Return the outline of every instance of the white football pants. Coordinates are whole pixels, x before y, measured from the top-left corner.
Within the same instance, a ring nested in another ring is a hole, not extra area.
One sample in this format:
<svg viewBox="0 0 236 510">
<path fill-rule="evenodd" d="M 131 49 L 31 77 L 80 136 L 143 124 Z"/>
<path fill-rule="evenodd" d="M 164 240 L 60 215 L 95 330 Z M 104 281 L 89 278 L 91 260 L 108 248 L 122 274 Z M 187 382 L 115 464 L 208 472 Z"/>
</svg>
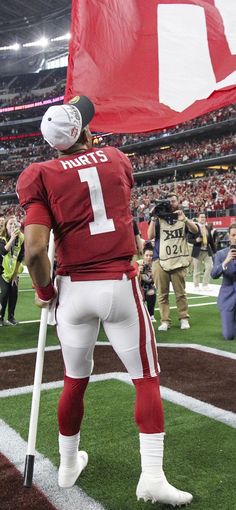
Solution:
<svg viewBox="0 0 236 510">
<path fill-rule="evenodd" d="M 57 277 L 57 282 L 59 294 L 59 302 L 56 314 L 58 336 L 61 344 L 65 367 L 66 375 L 72 378 L 84 378 L 90 376 L 93 362 L 93 353 L 101 322 L 102 322 L 105 332 L 113 348 L 125 366 L 132 379 L 139 379 L 145 377 L 155 377 L 158 373 L 157 353 L 153 327 L 145 305 L 137 277 L 129 281 L 125 274 L 123 280 L 81 281 L 71 282 L 70 277 L 65 276 Z"/>
</svg>

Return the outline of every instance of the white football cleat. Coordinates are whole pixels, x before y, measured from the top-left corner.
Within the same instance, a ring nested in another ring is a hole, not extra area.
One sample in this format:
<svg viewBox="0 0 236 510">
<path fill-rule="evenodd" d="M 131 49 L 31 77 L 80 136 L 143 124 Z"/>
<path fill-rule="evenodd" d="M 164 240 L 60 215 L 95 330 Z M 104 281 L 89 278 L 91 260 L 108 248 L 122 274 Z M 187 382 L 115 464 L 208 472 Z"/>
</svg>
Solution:
<svg viewBox="0 0 236 510">
<path fill-rule="evenodd" d="M 146 473 L 142 473 L 139 480 L 136 491 L 136 495 L 138 500 L 143 499 L 146 503 L 146 501 L 150 501 L 153 503 L 157 502 L 162 504 L 171 505 L 174 507 L 179 507 L 190 504 L 193 498 L 192 494 L 177 489 L 173 486 L 168 483 L 164 474 L 162 477 L 156 477 Z"/>
<path fill-rule="evenodd" d="M 83 470 L 84 470 L 87 465 L 88 461 L 88 456 L 87 452 L 83 451 L 78 451 L 77 461 L 74 466 L 69 467 L 61 466 L 59 467 L 58 476 L 58 485 L 62 488 L 69 488 L 73 486 Z"/>
</svg>

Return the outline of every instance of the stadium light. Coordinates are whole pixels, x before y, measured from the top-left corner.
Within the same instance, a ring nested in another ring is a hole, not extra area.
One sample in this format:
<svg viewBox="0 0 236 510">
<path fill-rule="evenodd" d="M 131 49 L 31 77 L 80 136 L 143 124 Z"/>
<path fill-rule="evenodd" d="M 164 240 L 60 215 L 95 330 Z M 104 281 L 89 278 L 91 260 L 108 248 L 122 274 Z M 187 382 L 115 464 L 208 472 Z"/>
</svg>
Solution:
<svg viewBox="0 0 236 510">
<path fill-rule="evenodd" d="M 16 43 L 12 45 L 12 49 L 16 51 L 18 51 L 20 48 L 20 44 L 18 43 Z"/>
<path fill-rule="evenodd" d="M 2 46 L 0 47 L 0 51 L 5 51 L 10 50 L 19 51 L 21 47 L 25 48 L 36 47 L 46 47 L 48 46 L 50 42 L 59 42 L 64 40 L 67 41 L 71 38 L 71 35 L 68 31 L 66 34 L 53 38 L 51 38 L 43 37 L 35 41 L 25 43 L 21 45 L 17 42 L 13 44 L 9 45 Z"/>
<path fill-rule="evenodd" d="M 16 43 L 11 45 L 5 46 L 0 47 L 0 51 L 13 50 L 19 50 L 20 48 L 20 44 L 18 43 Z"/>
<path fill-rule="evenodd" d="M 65 34 L 66 35 L 55 37 L 56 38 L 51 38 L 50 41 L 53 42 L 61 41 L 65 40 L 69 40 L 71 38 L 71 34 L 69 32 Z"/>
<path fill-rule="evenodd" d="M 48 46 L 49 42 L 49 41 L 46 37 L 42 37 L 42 38 L 33 42 L 26 43 L 21 46 L 26 47 L 32 47 L 37 46 L 44 47 Z"/>
</svg>

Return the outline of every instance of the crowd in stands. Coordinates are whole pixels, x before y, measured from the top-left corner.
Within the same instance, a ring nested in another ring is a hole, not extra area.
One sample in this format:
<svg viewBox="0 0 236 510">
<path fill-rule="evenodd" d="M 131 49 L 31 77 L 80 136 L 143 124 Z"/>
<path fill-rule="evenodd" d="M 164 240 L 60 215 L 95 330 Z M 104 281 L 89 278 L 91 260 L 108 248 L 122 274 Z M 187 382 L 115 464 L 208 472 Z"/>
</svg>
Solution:
<svg viewBox="0 0 236 510">
<path fill-rule="evenodd" d="M 0 106 L 1 108 L 13 106 L 18 106 L 28 104 L 35 102 L 42 101 L 47 99 L 51 99 L 56 97 L 60 97 L 64 96 L 65 83 L 63 82 L 48 90 L 41 90 L 40 94 L 33 91 L 23 94 L 16 95 L 12 98 L 8 98 L 0 97 Z M 4 120 L 8 120 L 8 116 L 9 116 L 11 112 L 7 112 L 4 117 Z M 13 114 L 16 113 L 13 109 Z M 17 111 L 21 114 L 22 112 Z"/>
<path fill-rule="evenodd" d="M 42 138 L 40 136 L 40 142 L 38 144 L 30 142 L 27 147 L 17 148 L 12 153 L 11 149 L 8 149 L 1 154 L 0 150 L 0 173 L 4 173 L 8 172 L 9 174 L 13 172 L 20 172 L 27 166 L 31 163 L 39 161 L 44 160 L 50 159 L 56 156 L 55 150 L 51 149 L 49 145 L 44 142 L 42 142 Z"/>
<path fill-rule="evenodd" d="M 146 133 L 128 134 L 112 134 L 105 137 L 103 143 L 107 143 L 107 138 L 110 144 L 116 146 L 116 147 L 128 145 L 136 143 L 143 141 L 153 140 L 165 137 L 171 134 L 178 133 L 185 131 L 194 129 L 208 125 L 214 124 L 228 120 L 232 118 L 236 117 L 236 104 L 230 104 L 232 105 L 208 113 L 191 120 L 175 126 L 171 128 L 164 129 L 164 130 Z"/>
<path fill-rule="evenodd" d="M 42 146 L 44 143 L 42 139 L 42 136 L 40 131 L 39 130 L 35 133 L 37 134 L 33 133 L 33 136 L 29 135 L 22 136 L 20 135 L 17 137 L 7 137 L 7 139 L 0 140 L 0 153 L 1 155 L 1 151 L 5 151 L 9 150 L 11 153 L 16 150 L 19 149 L 25 149 L 38 146 Z"/>
<path fill-rule="evenodd" d="M 222 174 L 217 173 L 202 178 L 187 180 L 180 182 L 172 183 L 174 182 L 164 183 L 159 179 L 158 184 L 154 185 L 148 184 L 141 187 L 136 187 L 133 189 L 131 207 L 134 218 L 138 221 L 148 221 L 152 209 L 154 205 L 154 201 L 161 198 L 167 193 L 174 190 L 178 195 L 180 199 L 182 207 L 187 215 L 195 216 L 199 210 L 203 210 L 207 213 L 213 213 L 222 210 L 224 215 L 227 215 L 229 209 L 233 209 L 236 215 L 236 170 Z"/>
<path fill-rule="evenodd" d="M 22 97 L 26 95 L 34 94 L 34 91 L 38 91 L 43 90 L 47 88 L 56 88 L 60 82 L 64 83 L 65 88 L 66 72 L 66 67 L 49 70 L 44 70 L 39 73 L 26 74 L 22 75 L 15 76 L 3 77 L 0 81 L 0 97 L 2 98 L 9 95 L 16 95 Z"/>
<path fill-rule="evenodd" d="M 9 178 L 5 179 L 0 179 L 0 194 L 15 193 L 16 182 L 16 178 Z"/>
<path fill-rule="evenodd" d="M 201 161 L 207 159 L 231 154 L 236 152 L 236 137 L 233 133 L 229 135 L 218 137 L 214 139 L 206 139 L 203 141 L 192 140 L 181 144 L 173 144 L 169 147 L 163 149 L 155 148 L 155 151 L 144 155 L 137 154 L 130 157 L 134 172 L 142 172 L 154 169 L 197 161 Z M 30 141 L 28 147 L 15 148 L 14 152 L 8 144 L 7 152 L 0 153 L 0 173 L 4 172 L 21 171 L 24 167 L 28 165 L 32 158 L 38 162 L 40 158 L 49 159 L 55 155 L 48 145 L 42 142 L 42 138 L 40 137 L 34 142 Z M 26 143 L 26 139 L 22 139 L 22 143 Z"/>
<path fill-rule="evenodd" d="M 173 144 L 169 147 L 165 147 L 158 150 L 158 147 L 154 152 L 143 155 L 137 155 L 130 157 L 134 172 L 141 172 L 151 170 L 155 168 L 161 168 L 180 164 L 184 164 L 195 161 L 201 161 L 207 159 L 231 154 L 236 152 L 236 137 L 233 133 L 229 135 L 218 137 L 214 139 L 205 139 L 202 141 L 192 139 L 191 142 L 185 142 L 181 144 Z"/>
</svg>

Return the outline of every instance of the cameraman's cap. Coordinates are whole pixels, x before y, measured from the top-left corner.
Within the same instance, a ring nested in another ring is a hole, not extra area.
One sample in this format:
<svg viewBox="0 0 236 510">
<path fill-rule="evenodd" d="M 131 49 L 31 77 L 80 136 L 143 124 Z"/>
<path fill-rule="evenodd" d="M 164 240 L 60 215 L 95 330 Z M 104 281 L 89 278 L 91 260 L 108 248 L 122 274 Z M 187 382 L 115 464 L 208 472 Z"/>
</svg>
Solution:
<svg viewBox="0 0 236 510">
<path fill-rule="evenodd" d="M 92 119 L 95 113 L 95 109 L 93 103 L 85 96 L 76 96 L 67 104 L 50 106 L 43 116 L 40 128 L 44 139 L 48 142 L 51 147 L 62 151 L 70 148 L 75 144 L 84 128 Z"/>
</svg>

